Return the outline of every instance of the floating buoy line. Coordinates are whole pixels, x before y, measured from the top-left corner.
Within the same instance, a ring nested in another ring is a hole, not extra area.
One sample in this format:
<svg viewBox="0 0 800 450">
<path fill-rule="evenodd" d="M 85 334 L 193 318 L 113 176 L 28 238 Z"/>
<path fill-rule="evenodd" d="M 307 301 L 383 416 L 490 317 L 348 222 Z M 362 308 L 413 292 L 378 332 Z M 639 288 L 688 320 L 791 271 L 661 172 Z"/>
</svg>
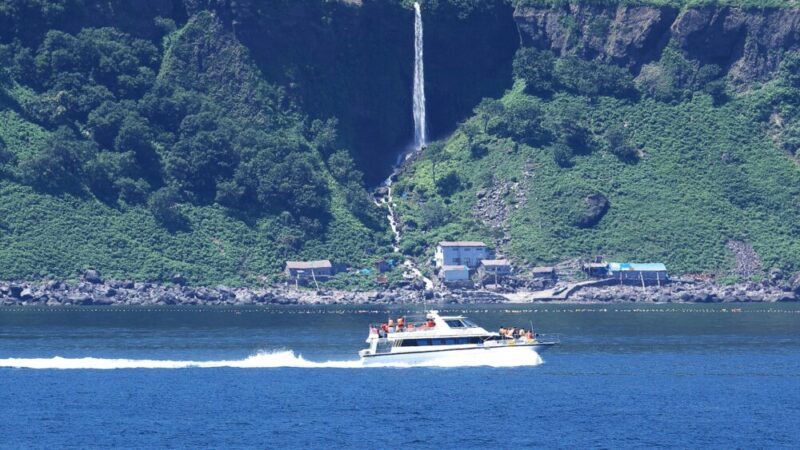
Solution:
<svg viewBox="0 0 800 450">
<path fill-rule="evenodd" d="M 299 308 L 270 306 L 256 307 L 211 307 L 207 306 L 123 307 L 114 306 L 102 307 L 47 307 L 14 306 L 10 307 L 0 307 L 0 313 L 83 313 L 87 312 L 98 313 L 162 313 L 185 312 L 195 313 L 268 314 L 327 314 L 382 315 L 388 312 L 395 314 L 409 314 L 421 313 L 420 309 L 401 309 L 390 307 L 383 309 L 315 308 Z M 476 308 L 462 309 L 440 308 L 442 312 L 450 314 L 483 314 L 522 314 L 567 313 L 577 314 L 588 313 L 626 313 L 630 314 L 665 313 L 718 313 L 741 314 L 756 313 L 779 314 L 800 314 L 800 308 L 793 309 L 771 308 L 701 308 L 683 307 L 663 308 L 659 307 L 647 308 L 558 308 L 486 309 Z"/>
</svg>

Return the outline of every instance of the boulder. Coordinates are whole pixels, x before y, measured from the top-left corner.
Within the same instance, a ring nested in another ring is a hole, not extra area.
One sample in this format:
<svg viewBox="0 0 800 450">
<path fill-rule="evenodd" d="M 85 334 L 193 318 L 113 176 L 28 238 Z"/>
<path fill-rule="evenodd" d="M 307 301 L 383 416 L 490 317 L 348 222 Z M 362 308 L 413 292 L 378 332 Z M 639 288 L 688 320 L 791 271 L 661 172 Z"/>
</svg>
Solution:
<svg viewBox="0 0 800 450">
<path fill-rule="evenodd" d="M 79 294 L 74 294 L 67 297 L 67 302 L 76 305 L 90 305 L 94 303 L 94 299 L 92 295 L 84 293 L 77 293 Z"/>
<path fill-rule="evenodd" d="M 20 298 L 20 296 L 24 288 L 23 286 L 15 284 L 13 284 L 9 286 L 9 291 L 11 296 L 16 298 Z"/>
<path fill-rule="evenodd" d="M 34 298 L 34 294 L 33 290 L 29 288 L 24 288 L 20 293 L 19 298 L 23 300 L 29 300 L 33 298 Z"/>
<path fill-rule="evenodd" d="M 610 205 L 609 201 L 602 193 L 593 193 L 584 198 L 585 208 L 581 216 L 578 218 L 577 225 L 582 228 L 589 228 L 594 226 L 601 220 L 608 210 Z"/>
<path fill-rule="evenodd" d="M 94 269 L 87 269 L 83 274 L 82 278 L 83 280 L 93 284 L 103 284 L 104 280 L 101 275 L 100 272 Z"/>
</svg>

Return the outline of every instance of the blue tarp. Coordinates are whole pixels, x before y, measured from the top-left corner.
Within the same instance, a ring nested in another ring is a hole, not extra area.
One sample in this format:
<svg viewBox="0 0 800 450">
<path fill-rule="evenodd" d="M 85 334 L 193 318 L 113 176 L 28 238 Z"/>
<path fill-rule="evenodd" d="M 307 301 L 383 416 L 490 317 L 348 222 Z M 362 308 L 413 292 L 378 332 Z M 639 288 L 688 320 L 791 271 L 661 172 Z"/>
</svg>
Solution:
<svg viewBox="0 0 800 450">
<path fill-rule="evenodd" d="M 609 272 L 630 271 L 653 272 L 666 272 L 667 270 L 665 265 L 661 263 L 609 263 Z"/>
</svg>

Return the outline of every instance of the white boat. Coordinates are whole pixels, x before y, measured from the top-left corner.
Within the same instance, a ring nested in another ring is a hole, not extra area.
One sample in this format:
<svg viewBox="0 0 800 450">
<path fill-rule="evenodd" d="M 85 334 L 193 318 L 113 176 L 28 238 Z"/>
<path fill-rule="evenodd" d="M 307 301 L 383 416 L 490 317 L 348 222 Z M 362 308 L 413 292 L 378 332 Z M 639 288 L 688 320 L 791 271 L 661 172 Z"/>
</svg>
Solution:
<svg viewBox="0 0 800 450">
<path fill-rule="evenodd" d="M 370 327 L 370 333 L 366 341 L 369 347 L 358 352 L 364 364 L 417 364 L 455 357 L 464 360 L 476 358 L 526 356 L 532 353 L 537 353 L 559 342 L 556 338 L 534 333 L 530 330 L 518 338 L 496 332 L 490 332 L 479 326 L 464 316 L 442 316 L 436 311 L 429 311 L 422 321 L 417 322 L 402 320 L 406 322 L 393 327 Z"/>
</svg>

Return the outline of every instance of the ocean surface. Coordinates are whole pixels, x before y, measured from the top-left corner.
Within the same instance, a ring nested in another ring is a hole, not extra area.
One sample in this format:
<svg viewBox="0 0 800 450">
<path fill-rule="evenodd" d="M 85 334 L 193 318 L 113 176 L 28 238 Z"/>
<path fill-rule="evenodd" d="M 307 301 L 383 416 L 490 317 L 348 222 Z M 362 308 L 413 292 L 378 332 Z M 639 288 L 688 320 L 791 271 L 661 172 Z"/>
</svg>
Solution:
<svg viewBox="0 0 800 450">
<path fill-rule="evenodd" d="M 698 448 L 799 448 L 800 439 L 800 305 L 635 305 L 439 307 L 444 312 L 464 313 L 490 330 L 503 326 L 532 326 L 541 333 L 561 333 L 561 344 L 533 359 L 518 361 L 453 361 L 446 367 L 363 368 L 355 353 L 363 347 L 369 324 L 412 312 L 409 308 L 341 307 L 115 309 L 62 309 L 0 308 L 0 448 L 430 448 Z"/>
</svg>

